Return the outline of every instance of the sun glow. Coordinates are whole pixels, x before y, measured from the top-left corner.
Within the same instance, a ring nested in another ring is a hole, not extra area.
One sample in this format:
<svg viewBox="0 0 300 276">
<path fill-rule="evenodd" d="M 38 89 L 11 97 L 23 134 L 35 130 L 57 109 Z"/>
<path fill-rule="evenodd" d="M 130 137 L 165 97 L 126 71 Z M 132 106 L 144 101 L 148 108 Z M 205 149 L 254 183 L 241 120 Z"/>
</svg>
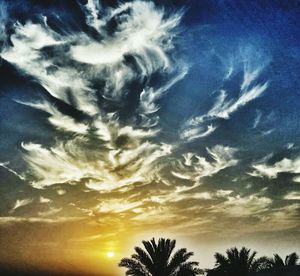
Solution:
<svg viewBox="0 0 300 276">
<path fill-rule="evenodd" d="M 106 256 L 109 258 L 113 258 L 115 255 L 115 253 L 111 251 L 110 251 L 106 253 Z"/>
</svg>

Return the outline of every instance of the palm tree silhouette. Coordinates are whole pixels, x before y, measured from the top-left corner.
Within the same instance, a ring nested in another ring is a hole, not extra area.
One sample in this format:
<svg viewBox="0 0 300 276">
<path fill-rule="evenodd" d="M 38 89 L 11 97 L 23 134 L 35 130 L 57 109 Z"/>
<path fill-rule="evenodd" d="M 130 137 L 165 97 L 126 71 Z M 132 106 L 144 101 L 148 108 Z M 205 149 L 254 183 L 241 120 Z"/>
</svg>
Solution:
<svg viewBox="0 0 300 276">
<path fill-rule="evenodd" d="M 219 253 L 215 253 L 216 264 L 214 269 L 208 271 L 208 276 L 245 276 L 252 272 L 256 272 L 264 270 L 269 267 L 268 258 L 266 257 L 262 257 L 255 260 L 256 253 L 254 250 L 251 254 L 251 250 L 244 247 L 240 250 L 235 247 L 227 250 L 225 256 Z"/>
<path fill-rule="evenodd" d="M 274 257 L 270 259 L 270 266 L 273 268 L 281 268 L 286 267 L 297 266 L 299 258 L 299 254 L 298 256 L 296 252 L 294 252 L 288 255 L 287 255 L 284 261 L 283 260 L 278 254 L 274 254 Z"/>
<path fill-rule="evenodd" d="M 139 247 L 135 247 L 135 252 L 137 252 L 130 257 L 132 258 L 124 258 L 120 261 L 119 266 L 127 268 L 126 275 L 143 276 L 192 276 L 202 274 L 202 270 L 198 269 L 198 262 L 190 262 L 186 261 L 194 254 L 191 252 L 187 252 L 187 249 L 185 248 L 180 249 L 174 253 L 173 252 L 175 248 L 176 242 L 175 240 L 160 238 L 157 244 L 154 238 L 150 241 L 144 241 L 142 242 L 145 248 L 145 250 Z"/>
</svg>

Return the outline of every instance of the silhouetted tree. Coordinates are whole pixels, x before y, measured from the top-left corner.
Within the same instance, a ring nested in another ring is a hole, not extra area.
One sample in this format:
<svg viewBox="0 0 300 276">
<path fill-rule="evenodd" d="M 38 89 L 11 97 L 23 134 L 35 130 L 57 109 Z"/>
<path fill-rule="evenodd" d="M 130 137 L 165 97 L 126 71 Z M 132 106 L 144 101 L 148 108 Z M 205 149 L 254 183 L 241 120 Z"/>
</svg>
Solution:
<svg viewBox="0 0 300 276">
<path fill-rule="evenodd" d="M 272 268 L 280 268 L 288 266 L 296 266 L 298 263 L 299 257 L 296 252 L 290 253 L 292 254 L 287 255 L 284 261 L 283 260 L 278 254 L 274 254 L 274 257 L 270 259 L 270 264 Z"/>
<path fill-rule="evenodd" d="M 266 275 L 279 276 L 300 275 L 300 267 L 298 264 L 299 257 L 295 252 L 286 256 L 285 260 L 283 260 L 278 254 L 274 254 L 274 257 L 269 259 L 268 262 L 268 266 L 266 270 L 265 268 Z"/>
<path fill-rule="evenodd" d="M 251 254 L 251 250 L 244 247 L 240 250 L 235 247 L 226 251 L 226 256 L 219 253 L 215 253 L 216 264 L 214 269 L 208 271 L 208 276 L 245 276 L 252 272 L 256 272 L 264 270 L 269 267 L 269 259 L 266 257 L 262 257 L 255 260 L 256 253 L 254 250 Z"/>
<path fill-rule="evenodd" d="M 183 248 L 173 253 L 176 244 L 176 240 L 164 239 L 162 238 L 158 240 L 157 244 L 154 238 L 150 241 L 144 241 L 142 242 L 145 248 L 145 250 L 139 247 L 135 247 L 135 252 L 137 252 L 130 257 L 132 258 L 124 258 L 120 261 L 119 266 L 127 268 L 126 275 L 143 276 L 192 276 L 202 274 L 202 270 L 198 269 L 198 262 L 190 262 L 186 261 L 194 254 L 191 252 L 187 252 L 187 249 Z"/>
</svg>

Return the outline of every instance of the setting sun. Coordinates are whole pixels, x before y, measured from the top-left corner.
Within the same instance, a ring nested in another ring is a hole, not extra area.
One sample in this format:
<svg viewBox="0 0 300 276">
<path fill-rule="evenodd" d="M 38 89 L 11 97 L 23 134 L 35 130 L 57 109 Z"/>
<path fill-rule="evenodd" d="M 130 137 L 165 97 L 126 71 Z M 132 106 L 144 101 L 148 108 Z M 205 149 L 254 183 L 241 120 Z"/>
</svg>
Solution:
<svg viewBox="0 0 300 276">
<path fill-rule="evenodd" d="M 106 255 L 108 258 L 113 258 L 115 255 L 115 253 L 110 251 L 111 252 L 107 252 Z"/>
</svg>

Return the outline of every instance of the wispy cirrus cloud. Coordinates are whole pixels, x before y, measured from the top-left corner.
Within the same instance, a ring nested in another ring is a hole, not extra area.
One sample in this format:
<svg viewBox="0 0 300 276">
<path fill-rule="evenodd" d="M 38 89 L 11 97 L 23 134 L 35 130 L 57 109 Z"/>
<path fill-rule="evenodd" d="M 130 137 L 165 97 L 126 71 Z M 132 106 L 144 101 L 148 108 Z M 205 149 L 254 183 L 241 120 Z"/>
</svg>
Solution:
<svg viewBox="0 0 300 276">
<path fill-rule="evenodd" d="M 31 198 L 28 198 L 24 199 L 18 199 L 15 203 L 14 205 L 9 212 L 9 213 L 13 213 L 15 210 L 21 208 L 19 207 L 23 207 L 33 202 L 33 199 Z"/>
<path fill-rule="evenodd" d="M 204 114 L 199 116 L 195 116 L 187 120 L 183 125 L 180 134 L 181 139 L 187 142 L 210 135 L 218 128 L 218 119 L 223 119 L 227 120 L 230 119 L 231 115 L 249 103 L 258 98 L 268 89 L 268 82 L 259 83 L 258 79 L 265 67 L 268 63 L 267 59 L 263 58 L 259 55 L 260 64 L 255 60 L 254 62 L 252 55 L 247 51 L 242 53 L 243 67 L 243 79 L 240 85 L 240 94 L 235 98 L 228 99 L 228 92 L 224 89 L 219 89 L 219 94 L 211 108 Z M 230 73 L 224 80 L 228 80 L 234 71 L 231 66 Z M 256 127 L 261 117 L 257 117 L 256 120 L 255 127 Z"/>
<path fill-rule="evenodd" d="M 18 100 L 14 100 L 18 103 L 21 104 L 37 109 L 41 110 L 49 114 L 50 116 L 48 119 L 49 123 L 58 130 L 61 130 L 67 132 L 73 132 L 79 134 L 87 134 L 88 129 L 88 125 L 83 123 L 76 122 L 75 119 L 69 116 L 65 115 L 57 109 L 54 105 L 50 103 L 45 100 L 40 102 L 23 102 Z"/>
<path fill-rule="evenodd" d="M 0 161 L 0 167 L 2 167 L 11 173 L 19 178 L 19 179 L 24 180 L 26 179 L 20 174 L 14 170 L 9 167 L 7 166 L 9 166 L 9 162 L 3 162 L 1 163 Z"/>
<path fill-rule="evenodd" d="M 285 158 L 280 161 L 273 163 L 275 164 L 260 163 L 252 165 L 252 166 L 254 170 L 253 171 L 249 173 L 249 175 L 257 177 L 267 177 L 271 179 L 277 178 L 278 174 L 283 173 L 288 173 L 299 174 L 300 172 L 300 158 L 296 157 L 298 158 L 291 159 Z M 295 178 L 295 182 L 297 182 L 297 175 Z"/>
<path fill-rule="evenodd" d="M 253 129 L 257 128 L 257 127 L 259 124 L 261 120 L 262 116 L 262 112 L 260 110 L 256 110 L 256 114 L 253 124 L 252 128 L 255 128 Z"/>
<path fill-rule="evenodd" d="M 159 134 L 158 100 L 167 93 L 169 89 L 186 75 L 188 69 L 186 65 L 173 62 L 170 51 L 174 49 L 174 40 L 178 32 L 177 27 L 181 20 L 182 12 L 168 13 L 151 2 L 135 1 L 121 4 L 115 8 L 100 8 L 101 3 L 89 0 L 86 5 L 80 5 L 86 17 L 86 24 L 95 30 L 101 38 L 97 39 L 84 32 L 60 33 L 54 30 L 48 25 L 46 16 L 36 23 L 28 22 L 24 24 L 17 22 L 10 37 L 12 45 L 6 45 L 1 52 L 1 57 L 18 68 L 21 72 L 30 76 L 44 88 L 51 97 L 46 97 L 36 100 L 39 94 L 35 95 L 35 100 L 15 100 L 16 102 L 45 112 L 49 115 L 48 121 L 56 131 L 55 141 L 51 145 L 46 146 L 35 143 L 22 143 L 24 158 L 28 165 L 29 171 L 22 174 L 24 178 L 31 177 L 31 186 L 42 189 L 55 184 L 70 183 L 83 183 L 88 189 L 106 192 L 139 183 L 150 183 L 160 166 L 159 161 L 161 157 L 171 154 L 173 146 L 167 143 L 150 141 Z M 156 84 L 150 81 L 153 74 L 159 73 L 164 81 Z M 129 112 L 128 108 L 132 94 L 136 92 L 137 103 Z M 61 103 L 85 116 L 74 117 L 71 112 L 66 112 Z M 132 93 L 132 83 L 140 88 Z M 58 134 L 73 134 L 71 139 Z M 128 118 L 124 121 L 124 111 Z"/>
<path fill-rule="evenodd" d="M 284 197 L 284 199 L 289 200 L 300 200 L 300 192 L 298 191 L 294 191 L 287 193 Z"/>
<path fill-rule="evenodd" d="M 66 222 L 79 221 L 85 219 L 82 217 L 66 217 L 52 218 L 32 217 L 19 217 L 21 216 L 15 217 L 13 216 L 3 217 L 4 216 L 0 217 L 0 225 L 4 224 L 9 224 L 28 223 L 57 223 Z"/>
<path fill-rule="evenodd" d="M 38 195 L 39 210 L 28 220 L 10 218 L 16 222 L 55 222 L 65 214 L 78 213 L 96 221 L 102 215 L 110 222 L 122 223 L 141 222 L 156 225 L 167 220 L 174 228 L 189 225 L 193 234 L 197 231 L 210 231 L 205 224 L 218 224 L 218 219 L 223 216 L 230 221 L 254 216 L 258 218 L 272 210 L 272 198 L 255 194 L 246 196 L 235 191 L 238 187 L 238 181 L 231 187 L 208 187 L 207 178 L 211 181 L 224 169 L 238 165 L 240 160 L 237 156 L 240 146 L 223 146 L 219 141 L 206 148 L 206 153 L 201 154 L 194 148 L 185 149 L 185 143 L 209 136 L 216 131 L 221 120 L 229 120 L 233 114 L 264 94 L 268 87 L 268 82 L 259 81 L 267 62 L 260 59 L 255 65 L 248 54 L 242 61 L 242 71 L 232 63 L 226 72 L 223 85 L 241 71 L 243 76 L 238 88 L 239 94 L 232 98 L 228 89 L 221 87 L 211 107 L 203 115 L 191 117 L 181 128 L 178 141 L 170 143 L 161 123 L 160 101 L 172 87 L 187 76 L 189 67 L 177 57 L 175 48 L 182 12 L 169 12 L 148 1 L 133 1 L 120 4 L 114 7 L 101 6 L 100 1 L 88 0 L 86 5 L 81 5 L 90 32 L 62 31 L 53 30 L 47 18 L 33 22 L 17 23 L 10 31 L 11 44 L 2 47 L 1 57 L 40 85 L 42 92 L 35 90 L 32 96 L 14 100 L 18 103 L 45 113 L 54 135 L 46 142 L 33 140 L 22 143 L 22 154 L 28 169 L 21 173 L 10 171 L 28 182 Z M 258 113 L 252 125 L 254 129 L 262 124 L 262 113 Z M 84 200 L 70 200 L 72 190 L 84 195 Z M 16 209 L 30 203 L 17 201 Z M 183 225 L 173 225 L 177 218 Z"/>
<path fill-rule="evenodd" d="M 219 213 L 222 212 L 226 215 L 234 217 L 253 216 L 261 214 L 269 210 L 271 205 L 273 201 L 269 198 L 260 196 L 254 194 L 254 195 L 247 196 L 243 197 L 239 195 L 235 196 L 233 195 L 229 195 L 224 203 L 220 204 L 216 206 L 215 205 L 211 207 L 211 211 Z"/>
<path fill-rule="evenodd" d="M 234 156 L 238 149 L 219 145 L 217 145 L 210 149 L 207 147 L 207 152 L 213 160 L 213 162 L 207 161 L 207 159 L 193 153 L 187 153 L 183 154 L 183 160 L 178 161 L 174 169 L 171 173 L 177 178 L 191 180 L 197 182 L 202 178 L 207 176 L 211 176 L 228 167 L 234 166 L 239 162 Z"/>
</svg>

